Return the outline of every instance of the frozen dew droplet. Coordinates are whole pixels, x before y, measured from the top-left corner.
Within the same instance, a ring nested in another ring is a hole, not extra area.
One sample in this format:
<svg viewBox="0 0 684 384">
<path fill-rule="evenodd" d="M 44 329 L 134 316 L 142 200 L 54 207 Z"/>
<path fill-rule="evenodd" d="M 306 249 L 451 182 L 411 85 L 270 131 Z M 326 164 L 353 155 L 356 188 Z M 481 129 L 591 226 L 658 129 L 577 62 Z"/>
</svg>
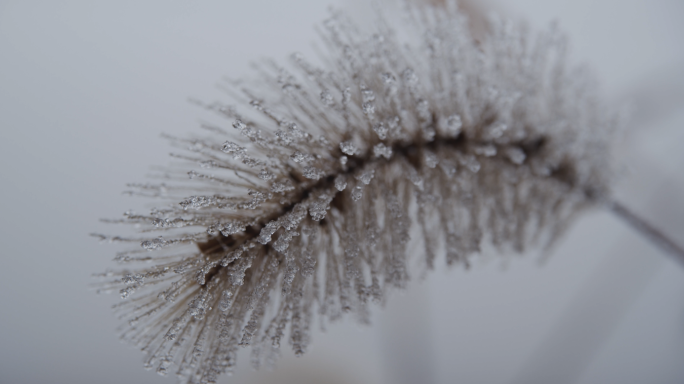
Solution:
<svg viewBox="0 0 684 384">
<path fill-rule="evenodd" d="M 345 141 L 340 143 L 340 148 L 342 152 L 348 155 L 352 156 L 357 153 L 358 149 L 357 148 L 353 143 L 352 141 Z"/>
<path fill-rule="evenodd" d="M 535 174 L 539 176 L 546 177 L 550 176 L 552 173 L 554 168 L 552 165 L 545 162 L 532 162 L 531 165 L 532 170 Z"/>
<path fill-rule="evenodd" d="M 258 175 L 259 179 L 266 181 L 273 180 L 271 179 L 275 178 L 275 175 L 264 168 L 263 167 Z"/>
<path fill-rule="evenodd" d="M 140 274 L 126 274 L 122 279 L 122 283 L 126 285 L 140 285 L 144 284 L 144 276 Z"/>
<path fill-rule="evenodd" d="M 314 180 L 318 180 L 325 176 L 325 172 L 317 168 L 313 167 L 307 167 L 303 169 L 302 175 L 307 178 L 310 179 Z"/>
<path fill-rule="evenodd" d="M 366 169 L 359 174 L 358 175 L 354 177 L 363 183 L 363 184 L 368 185 L 373 178 L 375 174 L 375 170 L 373 169 Z"/>
<path fill-rule="evenodd" d="M 381 122 L 374 124 L 372 129 L 378 136 L 381 140 L 385 140 L 387 138 L 388 130 L 387 126 L 382 122 Z"/>
<path fill-rule="evenodd" d="M 358 245 L 357 246 L 357 241 L 353 241 L 350 247 L 344 250 L 345 254 L 348 258 L 354 258 L 358 257 L 360 253 L 360 249 Z M 352 239 L 355 240 L 357 239 Z"/>
<path fill-rule="evenodd" d="M 234 251 L 233 251 L 228 254 L 220 261 L 220 265 L 224 267 L 228 266 L 228 265 L 236 260 L 242 255 L 243 251 L 243 250 L 239 249 L 239 248 Z"/>
<path fill-rule="evenodd" d="M 233 123 L 233 127 L 238 130 L 239 130 L 241 134 L 250 138 L 255 138 L 257 135 L 257 131 L 243 123 L 242 121 L 238 119 Z"/>
<path fill-rule="evenodd" d="M 248 194 L 253 199 L 243 203 L 238 204 L 238 209 L 255 209 L 268 199 L 272 198 L 272 194 L 266 194 L 252 189 L 248 189 Z"/>
<path fill-rule="evenodd" d="M 487 133 L 488 137 L 492 139 L 497 139 L 502 137 L 504 133 L 508 128 L 506 124 L 504 123 L 496 123 L 490 126 L 489 127 Z"/>
<path fill-rule="evenodd" d="M 212 225 L 208 226 L 206 231 L 208 235 L 212 235 L 211 236 L 218 234 L 218 225 Z"/>
<path fill-rule="evenodd" d="M 214 197 L 204 196 L 190 196 L 189 198 L 180 202 L 179 205 L 185 210 L 189 208 L 195 209 L 199 209 L 205 207 L 215 204 L 218 200 Z"/>
<path fill-rule="evenodd" d="M 469 155 L 464 158 L 463 163 L 471 172 L 476 173 L 480 170 L 481 166 L 481 165 L 473 155 Z"/>
<path fill-rule="evenodd" d="M 129 286 L 125 288 L 120 290 L 120 294 L 122 299 L 124 299 L 128 297 L 137 290 L 137 286 Z"/>
<path fill-rule="evenodd" d="M 294 140 L 294 138 L 288 133 L 282 130 L 276 130 L 275 134 L 277 138 L 283 145 L 287 145 L 291 144 Z"/>
<path fill-rule="evenodd" d="M 309 207 L 309 213 L 314 221 L 319 221 L 326 217 L 327 212 L 330 207 L 329 205 L 333 198 L 325 194 L 323 194 L 313 201 Z"/>
<path fill-rule="evenodd" d="M 366 103 L 362 103 L 362 109 L 364 113 L 364 114 L 369 115 L 369 116 L 374 114 L 375 112 L 375 105 L 371 102 L 364 102 Z"/>
<path fill-rule="evenodd" d="M 280 223 L 286 230 L 290 231 L 298 227 L 301 222 L 306 216 L 306 209 L 302 204 L 297 204 L 292 210 L 281 217 Z"/>
<path fill-rule="evenodd" d="M 301 272 L 304 277 L 307 277 L 312 276 L 315 270 L 316 260 L 312 255 L 311 252 L 305 252 L 304 255 L 304 259 Z"/>
<path fill-rule="evenodd" d="M 437 156 L 434 152 L 427 150 L 426 150 L 424 155 L 425 157 L 425 162 L 426 166 L 430 168 L 434 168 L 438 165 L 439 161 Z"/>
<path fill-rule="evenodd" d="M 271 241 L 271 236 L 276 232 L 279 227 L 279 225 L 276 221 L 272 221 L 268 223 L 261 229 L 261 230 L 259 235 L 257 239 L 258 242 L 265 245 Z"/>
<path fill-rule="evenodd" d="M 208 291 L 203 289 L 188 305 L 190 315 L 194 317 L 197 320 L 202 320 L 206 312 L 209 308 L 209 301 L 212 295 Z"/>
<path fill-rule="evenodd" d="M 391 147 L 386 146 L 382 143 L 378 143 L 380 144 L 375 145 L 373 150 L 375 158 L 376 157 L 385 157 L 386 159 L 390 159 L 392 155 L 392 151 Z"/>
<path fill-rule="evenodd" d="M 229 310 L 232 304 L 232 300 L 233 294 L 232 292 L 228 290 L 224 290 L 221 295 L 221 298 L 219 302 L 219 310 L 223 312 L 225 312 Z"/>
<path fill-rule="evenodd" d="M 420 119 L 424 121 L 431 121 L 432 119 L 432 115 L 430 111 L 428 102 L 425 100 L 421 100 L 417 103 L 416 108 L 417 112 Z"/>
<path fill-rule="evenodd" d="M 351 91 L 349 87 L 348 87 L 343 90 L 343 96 L 342 103 L 345 105 L 347 105 L 351 99 Z"/>
<path fill-rule="evenodd" d="M 434 128 L 430 126 L 428 126 L 421 129 L 424 141 L 430 142 L 434 141 L 436 134 L 436 132 Z"/>
<path fill-rule="evenodd" d="M 423 190 L 424 185 L 423 180 L 423 178 L 419 176 L 417 172 L 414 168 L 410 168 L 407 176 L 410 181 L 420 190 Z"/>
<path fill-rule="evenodd" d="M 271 188 L 271 192 L 276 193 L 282 193 L 294 190 L 295 188 L 291 180 L 287 179 L 282 179 L 284 180 L 277 181 L 272 184 Z"/>
<path fill-rule="evenodd" d="M 341 156 L 339 160 L 341 165 L 346 165 L 348 161 L 348 157 L 343 155 L 344 156 Z"/>
<path fill-rule="evenodd" d="M 371 90 L 366 89 L 362 90 L 362 102 L 365 103 L 371 102 L 375 100 L 375 96 L 372 90 Z"/>
<path fill-rule="evenodd" d="M 521 149 L 517 147 L 511 147 L 506 149 L 505 153 L 509 160 L 513 163 L 517 165 L 522 165 L 526 158 L 526 156 L 525 152 Z"/>
<path fill-rule="evenodd" d="M 363 195 L 363 188 L 359 186 L 353 188 L 351 193 L 351 197 L 353 201 L 357 201 L 361 199 Z"/>
<path fill-rule="evenodd" d="M 445 128 L 446 132 L 444 133 L 450 137 L 455 137 L 459 135 L 461 131 L 462 125 L 462 121 L 460 116 L 456 114 L 449 116 L 446 120 Z"/>
<path fill-rule="evenodd" d="M 292 122 L 289 122 L 285 125 L 287 125 L 288 130 L 293 137 L 299 139 L 309 138 L 310 134 L 302 130 L 298 127 L 296 123 Z"/>
<path fill-rule="evenodd" d="M 150 250 L 148 251 L 156 250 L 168 244 L 167 243 L 160 235 L 160 237 L 150 240 L 146 240 L 141 242 L 141 246 L 145 249 Z"/>
<path fill-rule="evenodd" d="M 264 165 L 256 159 L 251 157 L 247 157 L 247 156 L 242 159 L 242 163 L 248 166 L 248 167 L 252 167 L 260 165 Z"/>
<path fill-rule="evenodd" d="M 208 161 L 204 161 L 200 162 L 200 167 L 205 168 L 214 168 L 218 166 L 218 165 L 219 164 L 212 160 L 206 160 Z"/>
<path fill-rule="evenodd" d="M 290 95 L 294 94 L 297 88 L 298 87 L 294 85 L 289 83 L 287 83 L 282 86 L 282 91 L 287 94 Z"/>
<path fill-rule="evenodd" d="M 392 117 L 385 120 L 385 121 L 390 132 L 395 132 L 400 128 L 399 124 L 401 120 L 399 116 L 394 116 Z"/>
<path fill-rule="evenodd" d="M 160 361 L 160 364 L 155 372 L 161 376 L 165 376 L 168 372 L 168 369 L 172 363 L 172 360 L 169 358 L 165 358 Z"/>
<path fill-rule="evenodd" d="M 418 79 L 415 73 L 412 68 L 407 68 L 407 69 L 403 71 L 402 75 L 403 79 L 407 84 L 412 85 L 416 84 L 418 81 Z"/>
<path fill-rule="evenodd" d="M 246 154 L 246 148 L 239 145 L 233 142 L 227 141 L 223 144 L 223 145 L 221 149 L 224 153 L 230 154 L 236 159 L 242 159 Z"/>
<path fill-rule="evenodd" d="M 242 121 L 238 119 L 232 124 L 234 128 L 238 130 L 242 130 L 246 128 L 246 126 Z"/>
<path fill-rule="evenodd" d="M 457 170 L 456 165 L 450 160 L 444 160 L 440 162 L 440 167 L 449 178 L 456 174 Z"/>
<path fill-rule="evenodd" d="M 290 241 L 292 240 L 293 236 L 298 235 L 298 233 L 290 231 L 285 231 L 273 244 L 273 248 L 278 252 L 282 253 L 286 251 L 288 249 Z"/>
<path fill-rule="evenodd" d="M 157 218 L 152 221 L 152 224 L 157 228 L 164 228 L 183 227 L 184 225 L 184 220 L 181 218 L 169 219 L 165 219 Z"/>
<path fill-rule="evenodd" d="M 292 154 L 290 158 L 296 163 L 300 163 L 305 164 L 307 163 L 315 160 L 315 158 L 313 155 L 309 154 L 302 153 L 302 152 L 297 150 Z"/>
<path fill-rule="evenodd" d="M 381 78 L 385 86 L 390 86 L 396 81 L 394 77 L 391 73 L 387 72 L 381 74 Z"/>
<path fill-rule="evenodd" d="M 325 90 L 320 93 L 321 102 L 322 101 L 326 106 L 330 106 L 334 105 L 334 99 L 332 95 L 329 90 Z"/>
<path fill-rule="evenodd" d="M 229 236 L 236 233 L 242 232 L 246 230 L 246 226 L 241 222 L 235 220 L 219 225 L 217 229 L 225 236 Z"/>
<path fill-rule="evenodd" d="M 335 182 L 335 187 L 338 191 L 342 191 L 346 188 L 347 184 L 347 182 L 345 176 L 341 174 L 339 174 L 335 179 L 334 184 Z"/>
<path fill-rule="evenodd" d="M 497 150 L 495 146 L 491 145 L 483 145 L 479 146 L 474 146 L 473 150 L 477 155 L 481 155 L 487 157 L 492 157 L 496 155 L 497 154 Z"/>
<path fill-rule="evenodd" d="M 331 148 L 331 144 L 330 141 L 324 136 L 322 135 L 318 137 L 318 142 L 323 146 L 327 148 Z"/>
</svg>

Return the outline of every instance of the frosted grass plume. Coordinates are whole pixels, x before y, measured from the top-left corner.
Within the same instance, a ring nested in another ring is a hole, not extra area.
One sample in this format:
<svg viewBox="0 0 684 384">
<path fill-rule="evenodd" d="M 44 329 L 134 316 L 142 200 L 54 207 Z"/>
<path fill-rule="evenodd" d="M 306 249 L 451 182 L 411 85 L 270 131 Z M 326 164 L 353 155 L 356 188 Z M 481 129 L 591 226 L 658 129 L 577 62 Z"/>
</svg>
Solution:
<svg viewBox="0 0 684 384">
<path fill-rule="evenodd" d="M 137 225 L 142 238 L 99 236 L 102 240 L 140 245 L 119 253 L 116 258 L 126 269 L 103 274 L 102 290 L 118 291 L 125 300 L 114 308 L 129 322 L 121 336 L 147 353 L 145 365 L 161 374 L 176 373 L 186 383 L 212 383 L 235 367 L 238 348 L 252 346 L 252 366 L 273 365 L 285 343 L 299 356 L 307 351 L 315 316 L 324 324 L 348 315 L 368 323 L 370 303 L 383 303 L 389 290 L 406 287 L 409 279 L 443 264 L 469 266 L 484 244 L 491 244 L 502 257 L 555 241 L 579 211 L 605 203 L 611 181 L 610 144 L 616 121 L 599 100 L 592 77 L 582 68 L 566 68 L 566 39 L 553 28 L 536 35 L 523 27 L 506 21 L 492 21 L 485 36 L 477 41 L 470 36 L 466 19 L 452 4 L 444 8 L 415 7 L 408 10 L 410 32 L 402 34 L 381 16 L 366 35 L 340 13 L 333 13 L 320 29 L 325 49 L 320 68 L 296 53 L 286 66 L 268 60 L 257 66 L 259 80 L 248 86 L 235 82 L 227 89 L 232 103 L 198 104 L 228 120 L 228 126 L 203 126 L 211 132 L 200 138 L 167 137 L 181 152 L 173 155 L 191 168 L 168 167 L 163 184 L 133 185 L 133 194 L 158 198 L 167 204 L 146 214 L 127 212 L 121 222 Z"/>
</svg>

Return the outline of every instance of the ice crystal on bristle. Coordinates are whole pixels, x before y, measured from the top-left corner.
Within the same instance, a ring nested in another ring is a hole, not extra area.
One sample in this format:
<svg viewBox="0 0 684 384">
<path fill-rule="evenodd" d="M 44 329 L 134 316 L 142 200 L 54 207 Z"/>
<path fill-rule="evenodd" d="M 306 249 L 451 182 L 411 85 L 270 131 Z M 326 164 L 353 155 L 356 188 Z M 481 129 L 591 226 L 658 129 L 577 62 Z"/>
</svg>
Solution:
<svg viewBox="0 0 684 384">
<path fill-rule="evenodd" d="M 608 148 L 612 119 L 606 116 L 586 71 L 565 68 L 565 43 L 554 29 L 538 35 L 506 22 L 492 22 L 486 36 L 473 40 L 463 17 L 453 9 L 411 8 L 408 38 L 402 40 L 386 19 L 372 26 L 377 29 L 369 38 L 337 12 L 324 23 L 324 36 L 329 52 L 323 61 L 328 66 L 316 67 L 300 55 L 293 55 L 289 66 L 267 61 L 258 67 L 261 78 L 254 86 L 232 83 L 235 106 L 208 103 L 205 107 L 225 118 L 234 129 L 212 128 L 210 137 L 190 139 L 170 138 L 184 153 L 173 156 L 212 174 L 170 167 L 165 173 L 163 185 L 135 184 L 138 194 L 159 198 L 168 203 L 144 216 L 129 212 L 122 221 L 136 225 L 143 238 L 97 236 L 103 241 L 140 245 L 115 257 L 127 269 L 105 275 L 102 291 L 117 291 L 127 300 L 115 308 L 130 322 L 122 337 L 149 353 L 145 365 L 162 373 L 175 372 L 187 383 L 212 383 L 235 367 L 238 346 L 251 346 L 254 367 L 273 363 L 281 346 L 289 345 L 297 356 L 307 351 L 314 314 L 330 322 L 349 312 L 367 322 L 368 304 L 381 302 L 389 289 L 406 287 L 417 263 L 431 269 L 441 264 L 469 266 L 484 241 L 490 243 L 504 255 L 521 252 L 536 243 L 555 239 L 578 210 L 596 204 L 609 188 Z"/>
<path fill-rule="evenodd" d="M 380 143 L 374 146 L 374 155 L 377 157 L 384 157 L 388 160 L 390 158 L 392 154 L 392 150 L 391 148 L 386 146 L 382 143 Z"/>
</svg>

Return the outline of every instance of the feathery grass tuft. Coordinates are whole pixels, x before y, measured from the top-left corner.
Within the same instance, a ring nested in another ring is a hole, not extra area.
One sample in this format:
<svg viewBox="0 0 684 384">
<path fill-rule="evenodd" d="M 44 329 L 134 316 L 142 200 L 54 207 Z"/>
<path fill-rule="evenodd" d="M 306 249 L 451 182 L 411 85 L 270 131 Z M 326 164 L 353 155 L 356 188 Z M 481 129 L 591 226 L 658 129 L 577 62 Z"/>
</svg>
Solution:
<svg viewBox="0 0 684 384">
<path fill-rule="evenodd" d="M 382 303 L 389 289 L 406 287 L 408 280 L 424 270 L 457 264 L 467 268 L 484 242 L 490 243 L 503 255 L 523 252 L 529 247 L 554 241 L 578 211 L 601 203 L 610 185 L 609 142 L 616 123 L 599 101 L 592 78 L 582 69 L 566 67 L 564 36 L 552 29 L 538 35 L 510 22 L 494 21 L 479 42 L 470 36 L 466 19 L 451 6 L 444 8 L 415 7 L 408 11 L 410 31 L 402 37 L 387 20 L 379 19 L 372 35 L 365 34 L 338 12 L 325 21 L 321 33 L 325 48 L 320 69 L 295 53 L 287 66 L 267 61 L 257 67 L 259 82 L 250 88 L 235 82 L 228 90 L 232 104 L 200 104 L 228 120 L 228 127 L 210 126 L 206 138 L 168 138 L 180 151 L 175 156 L 190 167 L 168 167 L 164 184 L 135 185 L 132 193 L 156 198 L 169 203 L 146 214 L 126 213 L 123 222 L 140 226 L 141 239 L 100 236 L 102 240 L 137 244 L 115 257 L 126 269 L 107 274 L 101 289 L 119 291 L 125 301 L 115 307 L 130 323 L 122 335 L 149 355 L 145 364 L 161 374 L 173 372 L 189 383 L 215 383 L 219 375 L 232 371 L 239 346 L 251 346 L 253 367 L 274 363 L 285 343 L 299 356 L 307 351 L 314 315 L 327 322 L 349 314 L 367 323 L 370 303 Z"/>
</svg>

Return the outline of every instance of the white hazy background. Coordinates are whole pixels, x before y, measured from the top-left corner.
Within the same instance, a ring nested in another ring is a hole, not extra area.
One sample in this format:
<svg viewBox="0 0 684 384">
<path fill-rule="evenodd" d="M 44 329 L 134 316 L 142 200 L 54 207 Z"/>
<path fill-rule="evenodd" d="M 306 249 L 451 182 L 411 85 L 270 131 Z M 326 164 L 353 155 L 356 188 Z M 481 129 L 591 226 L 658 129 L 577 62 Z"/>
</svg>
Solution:
<svg viewBox="0 0 684 384">
<path fill-rule="evenodd" d="M 97 295 L 88 288 L 91 274 L 113 266 L 114 246 L 100 245 L 90 232 L 117 233 L 117 226 L 100 224 L 98 218 L 117 218 L 128 208 L 143 210 L 150 202 L 122 195 L 126 182 L 144 182 L 151 165 L 166 164 L 170 148 L 159 136 L 163 132 L 180 135 L 195 131 L 206 113 L 186 101 L 190 97 L 211 101 L 222 97 L 215 85 L 223 76 L 238 77 L 249 73 L 249 62 L 265 56 L 283 60 L 294 50 L 313 56 L 314 26 L 326 17 L 328 3 L 318 0 L 182 1 L 4 1 L 0 5 L 0 383 L 176 383 L 142 369 L 142 353 L 118 341 L 115 329 L 119 323 L 108 309 L 119 297 Z M 607 212 L 593 212 L 580 217 L 543 266 L 536 255 L 517 257 L 505 265 L 498 261 L 477 264 L 470 270 L 438 268 L 422 282 L 416 279 L 407 292 L 394 294 L 385 310 L 375 310 L 372 328 L 343 321 L 314 334 L 312 349 L 302 358 L 296 358 L 286 349 L 276 372 L 253 372 L 244 353 L 234 376 L 222 378 L 224 383 L 399 383 L 684 383 L 684 267 L 664 255 Z M 575 61 L 588 63 L 596 72 L 608 101 L 631 106 L 631 120 L 621 149 L 625 160 L 616 194 L 625 203 L 684 245 L 684 2 L 680 0 L 490 0 L 489 8 L 542 28 L 555 19 L 569 36 Z M 360 0 L 336 0 L 332 4 L 369 23 L 370 6 Z"/>
</svg>

